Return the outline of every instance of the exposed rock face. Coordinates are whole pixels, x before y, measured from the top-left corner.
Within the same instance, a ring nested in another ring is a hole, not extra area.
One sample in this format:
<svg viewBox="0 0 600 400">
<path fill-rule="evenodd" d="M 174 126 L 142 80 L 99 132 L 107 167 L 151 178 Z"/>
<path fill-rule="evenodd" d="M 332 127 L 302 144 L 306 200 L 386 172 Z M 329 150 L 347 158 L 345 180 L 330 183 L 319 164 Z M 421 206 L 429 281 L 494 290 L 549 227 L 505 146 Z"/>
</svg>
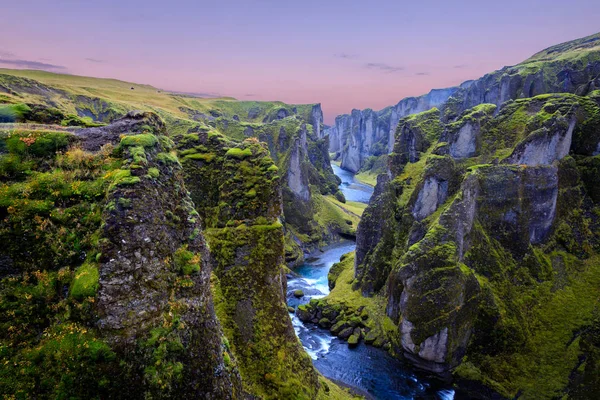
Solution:
<svg viewBox="0 0 600 400">
<path fill-rule="evenodd" d="M 481 181 L 483 195 L 480 200 L 479 212 L 484 213 L 491 213 L 498 210 L 504 210 L 496 219 L 487 218 L 485 222 L 486 228 L 493 232 L 498 232 L 493 236 L 505 245 L 521 252 L 525 252 L 530 244 L 536 244 L 542 242 L 547 237 L 555 217 L 558 192 L 558 171 L 556 167 L 551 165 L 543 165 L 536 168 L 508 167 L 501 166 L 484 168 Z"/>
<path fill-rule="evenodd" d="M 506 67 L 485 76 L 471 83 L 468 87 L 464 87 L 448 100 L 446 114 L 446 118 L 452 118 L 477 105 L 487 103 L 499 106 L 509 100 L 532 97 L 547 93 L 575 93 L 579 95 L 587 95 L 590 91 L 590 82 L 594 80 L 600 72 L 600 61 L 597 54 L 592 52 L 588 57 L 573 62 L 558 59 L 543 63 L 541 67 L 536 65 L 535 57 L 513 67 Z"/>
<path fill-rule="evenodd" d="M 313 128 L 313 133 L 317 138 L 322 139 L 324 135 L 323 134 L 323 113 L 320 104 L 314 104 L 311 110 L 310 122 Z"/>
<path fill-rule="evenodd" d="M 292 193 L 300 199 L 307 202 L 310 198 L 309 180 L 305 168 L 303 169 L 302 164 L 306 158 L 307 154 L 306 141 L 305 133 L 302 140 L 302 137 L 295 140 L 290 156 L 290 162 L 287 177 L 287 183 Z"/>
<path fill-rule="evenodd" d="M 389 216 L 393 213 L 395 196 L 386 189 L 390 186 L 390 179 L 388 174 L 382 174 L 378 176 L 378 180 L 368 208 L 363 214 L 358 230 L 357 239 L 355 276 L 363 281 L 362 288 L 363 294 L 368 295 L 379 290 L 384 284 L 391 269 L 389 263 L 379 263 L 380 259 L 375 251 L 367 260 L 368 250 L 377 248 L 388 249 L 393 247 L 393 228 L 387 225 L 391 224 Z"/>
<path fill-rule="evenodd" d="M 414 115 L 413 117 L 404 119 L 398 130 L 398 138 L 393 148 L 393 153 L 392 158 L 395 158 L 394 165 L 404 165 L 407 163 L 415 163 L 421 159 L 421 153 L 425 152 L 431 145 L 435 141 L 439 140 L 439 134 L 441 125 L 439 121 L 440 113 L 436 107 L 429 111 Z"/>
<path fill-rule="evenodd" d="M 147 126 L 153 126 L 161 130 L 165 128 L 164 123 L 156 114 L 138 111 L 131 111 L 121 118 L 116 120 L 109 125 L 102 127 L 81 129 L 74 131 L 76 135 L 82 138 L 82 148 L 88 151 L 98 151 L 104 145 L 109 143 L 115 145 L 120 141 L 120 136 L 128 134 L 142 133 Z"/>
<path fill-rule="evenodd" d="M 209 252 L 201 232 L 200 223 L 192 220 L 195 213 L 191 200 L 185 191 L 180 167 L 159 162 L 156 154 L 170 149 L 157 145 L 146 154 L 148 161 L 146 168 L 136 169 L 135 173 L 142 177 L 141 182 L 130 188 L 121 188 L 113 192 L 110 199 L 117 206 L 106 214 L 103 235 L 106 239 L 102 247 L 98 298 L 99 328 L 117 347 L 132 347 L 153 328 L 162 326 L 174 315 L 178 316 L 185 328 L 179 328 L 179 335 L 184 338 L 182 344 L 185 350 L 180 359 L 184 366 L 185 384 L 178 393 L 183 396 L 197 396 L 209 398 L 234 398 L 241 393 L 241 383 L 237 375 L 228 373 L 222 355 L 221 330 L 214 313 L 210 288 L 211 265 Z M 187 287 L 180 287 L 176 283 L 182 273 L 176 259 L 168 263 L 164 262 L 179 251 L 183 251 L 198 258 L 198 270 L 187 277 L 193 283 Z M 147 168 L 158 168 L 159 176 L 153 179 L 146 177 Z M 124 121 L 118 121 L 116 125 L 121 126 Z"/>
<path fill-rule="evenodd" d="M 404 99 L 395 106 L 376 112 L 370 109 L 362 110 L 353 110 L 351 114 L 338 116 L 334 126 L 325 131 L 325 135 L 330 135 L 330 152 L 341 152 L 341 167 L 355 173 L 362 167 L 364 160 L 370 156 L 377 156 L 388 153 L 392 150 L 394 143 L 394 133 L 399 120 L 408 115 L 418 113 L 442 105 L 452 94 L 456 92 L 457 88 L 432 90 L 429 94 L 415 98 L 413 97 Z"/>
<path fill-rule="evenodd" d="M 392 107 L 389 125 L 388 144 L 388 151 L 391 151 L 394 145 L 396 128 L 400 120 L 408 115 L 415 114 L 434 108 L 439 108 L 447 101 L 449 97 L 456 93 L 459 88 L 457 87 L 450 87 L 452 88 L 438 89 L 433 89 L 427 94 L 422 96 L 405 98 L 399 102 L 396 106 Z"/>
<path fill-rule="evenodd" d="M 533 166 L 546 164 L 550 164 L 556 160 L 560 160 L 567 155 L 571 146 L 572 136 L 576 121 L 573 116 L 569 122 L 562 120 L 558 121 L 548 128 L 543 128 L 529 136 L 526 140 L 517 145 L 512 155 L 505 162 L 515 164 L 521 164 Z"/>
<path fill-rule="evenodd" d="M 449 151 L 451 156 L 455 158 L 466 158 L 475 155 L 476 149 L 476 141 L 478 133 L 478 127 L 468 121 L 467 123 L 460 128 L 454 140 L 451 142 Z"/>
<path fill-rule="evenodd" d="M 448 182 L 444 181 L 440 181 L 434 177 L 430 177 L 425 182 L 423 187 L 419 192 L 416 203 L 414 205 L 412 213 L 415 219 L 419 221 L 434 213 L 441 204 L 443 204 L 447 197 L 448 187 Z"/>
<path fill-rule="evenodd" d="M 556 94 L 506 102 L 502 107 L 484 104 L 465 111 L 454 122 L 439 123 L 440 112 L 435 110 L 403 118 L 398 125 L 394 151 L 389 158 L 389 173 L 382 178 L 358 228 L 355 275 L 363 294 L 384 293 L 388 300 L 386 313 L 398 326 L 397 336 L 392 340 L 405 357 L 422 368 L 438 372 L 454 369 L 459 377 L 467 367 L 475 369 L 485 384 L 487 378 L 501 382 L 503 395 L 509 397 L 522 388 L 516 377 L 527 372 L 514 363 L 509 364 L 518 371 L 510 381 L 485 369 L 485 362 L 522 356 L 533 335 L 557 330 L 550 324 L 538 325 L 544 318 L 541 304 L 525 311 L 523 303 L 533 293 L 548 302 L 560 302 L 562 294 L 544 289 L 549 287 L 564 288 L 590 281 L 569 269 L 579 265 L 591 274 L 595 264 L 586 260 L 599 254 L 597 231 L 584 226 L 597 226 L 599 220 L 590 213 L 598 209 L 596 184 L 592 184 L 592 176 L 600 170 L 593 154 L 598 138 L 600 109 L 594 99 L 568 94 Z M 548 361 L 543 368 L 559 368 L 566 361 Z M 587 313 L 593 311 L 594 304 L 592 299 L 586 306 Z M 569 329 L 577 331 L 580 322 L 573 321 Z M 577 240 L 584 237 L 588 247 L 577 245 Z M 560 345 L 569 347 L 570 332 Z M 465 368 L 461 363 L 465 354 L 470 362 Z M 519 319 L 526 312 L 531 323 Z M 548 380 L 536 380 L 536 385 L 546 384 Z"/>
</svg>

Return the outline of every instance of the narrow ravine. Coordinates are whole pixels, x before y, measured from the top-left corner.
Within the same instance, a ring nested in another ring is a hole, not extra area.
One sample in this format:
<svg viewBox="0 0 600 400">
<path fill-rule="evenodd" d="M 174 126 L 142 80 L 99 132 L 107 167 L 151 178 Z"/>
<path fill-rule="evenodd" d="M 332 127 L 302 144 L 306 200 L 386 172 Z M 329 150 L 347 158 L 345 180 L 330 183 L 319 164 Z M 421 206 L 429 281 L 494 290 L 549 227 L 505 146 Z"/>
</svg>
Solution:
<svg viewBox="0 0 600 400">
<path fill-rule="evenodd" d="M 436 380 L 420 376 L 408 366 L 389 355 L 386 351 L 361 343 L 351 350 L 345 342 L 332 335 L 328 330 L 320 328 L 312 324 L 304 324 L 294 313 L 290 314 L 296 332 L 306 350 L 313 360 L 314 365 L 324 376 L 342 383 L 376 399 L 454 399 L 454 391 L 448 386 Z M 288 305 L 295 308 L 299 305 L 307 303 L 313 298 L 321 298 L 329 293 L 327 274 L 332 265 L 339 260 L 340 256 L 355 250 L 355 242 L 347 241 L 327 247 L 317 254 L 307 258 L 305 264 L 293 270 L 298 276 L 288 280 L 287 297 Z M 347 200 L 368 203 L 373 191 L 372 187 L 355 181 L 353 174 L 332 164 L 335 174 L 342 179 L 341 189 Z M 301 298 L 296 298 L 293 292 L 300 288 L 305 295 Z"/>
</svg>

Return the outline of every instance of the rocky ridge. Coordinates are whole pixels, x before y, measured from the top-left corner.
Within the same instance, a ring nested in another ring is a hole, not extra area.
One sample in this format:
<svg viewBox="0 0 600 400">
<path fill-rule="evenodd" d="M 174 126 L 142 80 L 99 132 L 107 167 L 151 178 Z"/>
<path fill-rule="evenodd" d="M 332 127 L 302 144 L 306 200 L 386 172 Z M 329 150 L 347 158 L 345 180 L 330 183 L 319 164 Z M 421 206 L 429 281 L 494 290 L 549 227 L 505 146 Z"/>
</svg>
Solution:
<svg viewBox="0 0 600 400">
<path fill-rule="evenodd" d="M 466 82 L 455 88 L 433 90 L 428 94 L 420 97 L 403 99 L 395 106 L 376 112 L 369 109 L 363 111 L 353 110 L 351 114 L 338 116 L 334 126 L 324 131 L 324 135 L 330 135 L 330 152 L 334 152 L 341 161 L 341 167 L 354 172 L 359 171 L 370 157 L 388 153 L 393 150 L 394 134 L 400 118 L 436 107 L 442 111 L 441 118 L 445 121 L 453 120 L 466 110 L 481 104 L 494 104 L 498 107 L 509 100 L 533 97 L 541 94 L 562 92 L 585 95 L 600 88 L 600 53 L 598 45 L 600 34 L 596 34 L 587 37 L 547 48 L 517 65 L 503 68 L 476 80 Z"/>
</svg>

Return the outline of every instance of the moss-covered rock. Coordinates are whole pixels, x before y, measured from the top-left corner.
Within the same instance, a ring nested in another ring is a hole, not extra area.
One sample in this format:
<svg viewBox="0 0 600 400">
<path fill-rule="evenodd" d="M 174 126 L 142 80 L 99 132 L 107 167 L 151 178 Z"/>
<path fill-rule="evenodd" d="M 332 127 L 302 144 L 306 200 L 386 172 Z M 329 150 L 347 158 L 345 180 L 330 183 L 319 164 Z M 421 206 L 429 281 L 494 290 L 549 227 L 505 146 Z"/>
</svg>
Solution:
<svg viewBox="0 0 600 400">
<path fill-rule="evenodd" d="M 398 326 L 397 333 L 389 338 L 409 360 L 426 369 L 441 371 L 458 366 L 455 373 L 466 385 L 483 387 L 507 397 L 514 396 L 519 390 L 551 397 L 562 391 L 576 374 L 576 354 L 589 354 L 567 339 L 567 332 L 578 332 L 589 319 L 597 301 L 579 292 L 580 285 L 595 287 L 597 281 L 589 279 L 598 250 L 596 198 L 595 161 L 592 150 L 600 127 L 597 103 L 589 98 L 566 94 L 540 96 L 508 102 L 501 107 L 483 105 L 463 113 L 453 123 L 442 125 L 438 144 L 433 142 L 410 157 L 390 156 L 390 177 L 383 177 L 359 227 L 357 240 L 356 285 L 366 294 L 385 294 L 388 301 L 386 313 Z M 545 322 L 552 313 L 550 304 L 561 310 L 579 306 L 583 313 L 562 318 L 551 327 Z M 368 331 L 368 342 L 384 346 L 381 336 Z M 547 360 L 535 367 L 526 360 Z M 533 369 L 547 378 L 542 379 L 529 372 Z M 451 147 L 464 139 L 465 146 Z M 568 295 L 573 289 L 580 293 L 574 297 Z"/>
<path fill-rule="evenodd" d="M 2 138 L 5 143 L 16 139 L 29 148 L 22 152 L 19 146 L 7 146 L 9 153 L 1 155 L 21 165 L 26 174 L 3 174 L 0 192 L 0 212 L 5 217 L 0 224 L 0 235 L 4 244 L 0 252 L 0 269 L 3 281 L 0 293 L 2 364 L 12 366 L 1 373 L 0 393 L 10 397 L 73 397 L 77 398 L 159 396 L 238 398 L 242 393 L 240 378 L 221 340 L 221 331 L 213 309 L 210 288 L 210 260 L 199 222 L 190 217 L 195 214 L 190 198 L 184 190 L 182 172 L 178 167 L 161 163 L 156 155 L 169 150 L 169 140 L 159 139 L 164 133 L 161 124 L 152 124 L 155 116 L 133 115 L 103 130 L 119 132 L 126 126 L 152 125 L 152 135 L 135 139 L 135 131 L 116 148 L 115 134 L 100 137 L 89 131 L 57 134 L 44 131 Z M 96 153 L 85 151 L 89 143 L 102 150 Z M 36 142 L 43 151 L 29 152 Z M 161 172 L 150 177 L 150 167 Z M 55 155 L 59 143 L 63 152 Z M 61 354 L 61 361 L 57 363 L 55 354 Z M 139 149 L 143 147 L 143 163 Z"/>
<path fill-rule="evenodd" d="M 296 337 L 288 315 L 283 287 L 285 276 L 282 267 L 284 260 L 284 226 L 279 222 L 282 208 L 280 176 L 264 144 L 253 138 L 246 139 L 242 144 L 235 144 L 218 135 L 201 132 L 194 138 L 176 138 L 180 154 L 213 154 L 209 162 L 204 157 L 185 158 L 183 162 L 186 184 L 201 219 L 205 224 L 212 255 L 215 263 L 213 289 L 217 298 L 217 313 L 229 339 L 246 391 L 262 398 L 300 397 L 313 398 L 319 389 L 317 375 Z M 301 318 L 305 309 L 300 305 L 296 314 Z M 305 294 L 299 290 L 295 295 L 301 297 Z"/>
</svg>

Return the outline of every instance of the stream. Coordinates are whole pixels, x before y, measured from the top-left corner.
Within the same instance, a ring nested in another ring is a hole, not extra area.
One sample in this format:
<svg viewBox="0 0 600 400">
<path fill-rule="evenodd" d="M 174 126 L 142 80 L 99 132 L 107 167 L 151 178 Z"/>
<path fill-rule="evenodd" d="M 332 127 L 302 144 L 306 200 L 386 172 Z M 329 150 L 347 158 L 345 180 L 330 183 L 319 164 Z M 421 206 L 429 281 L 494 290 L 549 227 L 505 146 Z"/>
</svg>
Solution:
<svg viewBox="0 0 600 400">
<path fill-rule="evenodd" d="M 384 350 L 360 343 L 357 347 L 350 349 L 347 343 L 330 334 L 328 330 L 320 328 L 313 324 L 305 324 L 297 318 L 295 314 L 290 314 L 295 331 L 307 352 L 311 357 L 316 368 L 325 376 L 355 389 L 360 393 L 374 399 L 435 399 L 450 400 L 454 398 L 454 390 L 448 385 L 415 371 L 409 366 L 391 356 Z M 295 308 L 299 305 L 307 303 L 313 298 L 321 298 L 329 293 L 327 274 L 332 265 L 339 260 L 340 256 L 355 249 L 355 241 L 346 241 L 325 248 L 316 255 L 307 256 L 305 263 L 293 271 L 299 276 L 288 280 L 287 295 L 288 305 Z M 373 187 L 355 181 L 353 174 L 332 164 L 333 172 L 343 180 L 340 188 L 347 200 L 367 203 L 373 192 Z M 293 292 L 301 288 L 305 295 L 299 299 L 294 297 Z"/>
</svg>

